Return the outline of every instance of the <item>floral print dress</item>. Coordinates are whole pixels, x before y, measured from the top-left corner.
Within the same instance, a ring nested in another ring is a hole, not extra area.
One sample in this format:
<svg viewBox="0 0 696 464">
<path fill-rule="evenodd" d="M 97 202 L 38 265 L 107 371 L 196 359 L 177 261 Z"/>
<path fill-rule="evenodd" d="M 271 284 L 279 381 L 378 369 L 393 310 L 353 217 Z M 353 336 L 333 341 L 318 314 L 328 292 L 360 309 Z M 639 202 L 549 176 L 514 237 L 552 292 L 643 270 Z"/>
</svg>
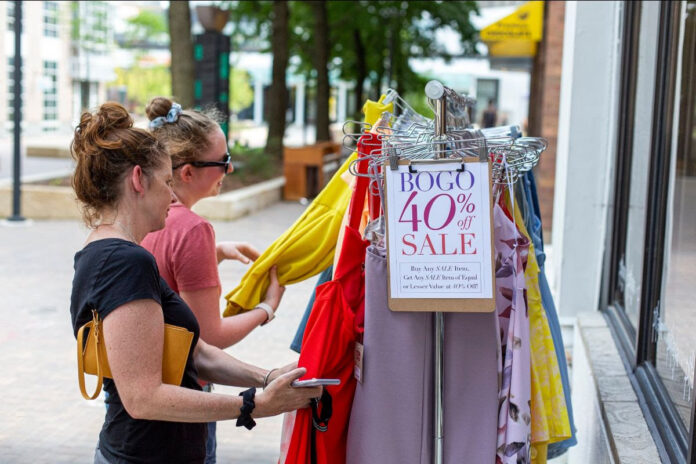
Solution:
<svg viewBox="0 0 696 464">
<path fill-rule="evenodd" d="M 508 216 L 497 202 L 494 206 L 494 236 L 496 279 L 496 308 L 499 319 L 500 327 L 502 362 L 499 366 L 502 375 L 499 393 L 498 428 L 496 464 L 528 464 L 530 460 L 531 430 L 531 378 L 529 324 L 526 296 L 525 265 L 529 248 L 529 240 L 519 232 L 513 220 Z"/>
</svg>

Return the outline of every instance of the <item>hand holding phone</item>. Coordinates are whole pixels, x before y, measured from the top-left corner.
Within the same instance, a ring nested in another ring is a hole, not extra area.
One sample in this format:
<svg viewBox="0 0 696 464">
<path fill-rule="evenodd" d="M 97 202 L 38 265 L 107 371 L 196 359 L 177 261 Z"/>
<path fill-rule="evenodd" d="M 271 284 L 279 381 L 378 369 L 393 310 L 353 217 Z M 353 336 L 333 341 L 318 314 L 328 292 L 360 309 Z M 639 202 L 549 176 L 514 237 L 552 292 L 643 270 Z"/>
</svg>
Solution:
<svg viewBox="0 0 696 464">
<path fill-rule="evenodd" d="M 332 385 L 340 385 L 340 379 L 328 379 L 322 378 L 318 379 L 313 377 L 312 379 L 302 380 L 295 380 L 290 384 L 294 387 L 310 387 Z"/>
</svg>

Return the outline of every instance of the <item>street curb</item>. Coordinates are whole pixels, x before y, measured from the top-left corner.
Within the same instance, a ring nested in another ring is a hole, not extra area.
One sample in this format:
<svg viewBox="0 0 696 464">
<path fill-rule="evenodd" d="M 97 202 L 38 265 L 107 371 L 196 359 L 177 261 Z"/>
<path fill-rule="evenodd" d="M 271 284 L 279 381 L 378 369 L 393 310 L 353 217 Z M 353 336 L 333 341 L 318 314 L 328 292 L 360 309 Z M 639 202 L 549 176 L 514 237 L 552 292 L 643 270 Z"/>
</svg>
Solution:
<svg viewBox="0 0 696 464">
<path fill-rule="evenodd" d="M 194 206 L 193 210 L 205 218 L 212 220 L 232 220 L 260 210 L 282 199 L 282 190 L 285 183 L 285 177 L 279 177 L 271 180 L 222 194 L 216 197 L 204 199 Z M 71 187 L 23 184 L 21 188 L 21 215 L 27 218 L 36 219 L 81 219 L 81 212 L 73 191 Z M 12 186 L 10 182 L 0 186 L 0 217 L 6 217 L 11 215 L 12 195 Z"/>
<path fill-rule="evenodd" d="M 206 198 L 200 201 L 192 208 L 194 212 L 210 220 L 232 220 L 265 208 L 282 199 L 282 191 L 285 184 L 285 177 L 279 177 L 270 180 L 229 192 L 214 197 Z"/>
</svg>

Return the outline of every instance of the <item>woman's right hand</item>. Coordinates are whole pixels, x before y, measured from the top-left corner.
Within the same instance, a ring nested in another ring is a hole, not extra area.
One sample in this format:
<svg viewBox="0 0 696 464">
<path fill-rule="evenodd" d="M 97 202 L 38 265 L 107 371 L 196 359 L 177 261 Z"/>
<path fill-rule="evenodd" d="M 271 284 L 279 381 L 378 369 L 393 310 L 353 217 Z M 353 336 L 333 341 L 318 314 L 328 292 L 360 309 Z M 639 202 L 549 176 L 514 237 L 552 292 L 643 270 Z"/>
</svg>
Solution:
<svg viewBox="0 0 696 464">
<path fill-rule="evenodd" d="M 280 285 L 278 280 L 277 273 L 277 268 L 275 265 L 270 268 L 269 275 L 270 279 L 270 283 L 265 295 L 264 303 L 269 304 L 275 313 L 279 305 L 285 290 L 285 287 Z"/>
<path fill-rule="evenodd" d="M 322 394 L 322 387 L 292 387 L 290 383 L 306 374 L 306 368 L 298 368 L 276 378 L 260 393 L 256 395 L 255 400 L 256 405 L 254 410 L 252 416 L 256 418 L 272 416 L 302 408 L 309 407 L 311 398 L 320 398 Z"/>
</svg>

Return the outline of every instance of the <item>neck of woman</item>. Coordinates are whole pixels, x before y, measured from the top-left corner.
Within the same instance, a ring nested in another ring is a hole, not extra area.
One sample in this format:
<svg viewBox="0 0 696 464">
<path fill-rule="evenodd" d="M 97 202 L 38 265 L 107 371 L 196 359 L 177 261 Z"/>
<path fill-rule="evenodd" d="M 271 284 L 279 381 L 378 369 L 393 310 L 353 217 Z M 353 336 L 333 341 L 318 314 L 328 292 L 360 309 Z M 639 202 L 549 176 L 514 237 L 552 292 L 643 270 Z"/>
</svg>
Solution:
<svg viewBox="0 0 696 464">
<path fill-rule="evenodd" d="M 95 231 L 101 238 L 112 237 L 120 238 L 138 244 L 141 242 L 145 235 L 138 228 L 134 219 L 125 214 L 119 214 L 115 212 L 103 214 L 100 223 L 95 227 Z"/>
<path fill-rule="evenodd" d="M 176 185 L 174 188 L 174 194 L 176 198 L 177 202 L 178 202 L 190 210 L 201 198 L 197 197 L 186 189 L 179 186 L 179 189 Z"/>
</svg>

